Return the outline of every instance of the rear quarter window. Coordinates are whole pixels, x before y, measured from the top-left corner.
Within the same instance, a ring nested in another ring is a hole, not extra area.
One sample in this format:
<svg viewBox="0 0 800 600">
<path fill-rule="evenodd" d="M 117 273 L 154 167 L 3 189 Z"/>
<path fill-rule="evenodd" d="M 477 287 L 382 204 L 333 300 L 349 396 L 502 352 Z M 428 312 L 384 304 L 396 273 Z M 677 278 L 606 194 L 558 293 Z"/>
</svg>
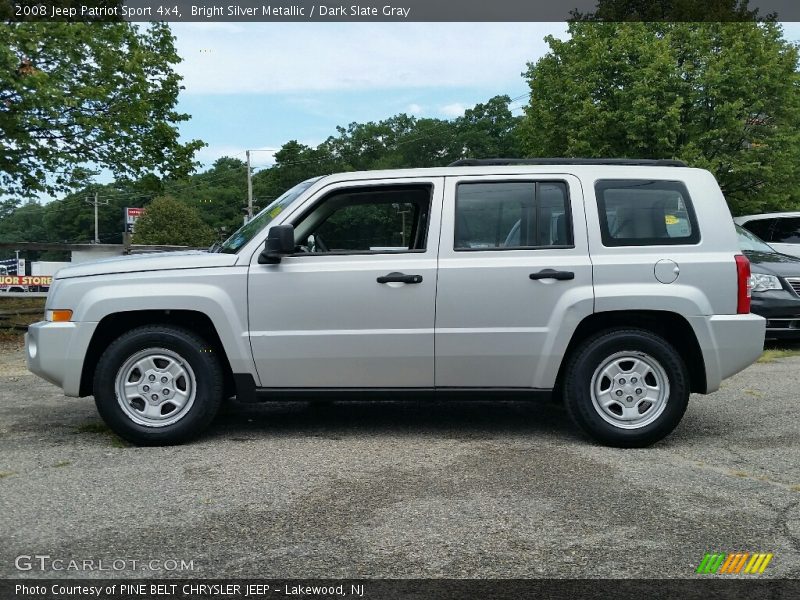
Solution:
<svg viewBox="0 0 800 600">
<path fill-rule="evenodd" d="M 771 241 L 777 243 L 800 244 L 800 218 L 792 217 L 777 218 L 771 236 Z"/>
<path fill-rule="evenodd" d="M 700 234 L 690 196 L 683 182 L 654 180 L 631 180 L 598 180 L 595 185 L 602 241 L 604 246 L 633 246 L 695 244 L 700 241 Z"/>
<path fill-rule="evenodd" d="M 775 219 L 756 219 L 746 222 L 742 226 L 746 229 L 765 241 L 774 241 L 771 239 L 773 224 L 775 223 Z"/>
</svg>

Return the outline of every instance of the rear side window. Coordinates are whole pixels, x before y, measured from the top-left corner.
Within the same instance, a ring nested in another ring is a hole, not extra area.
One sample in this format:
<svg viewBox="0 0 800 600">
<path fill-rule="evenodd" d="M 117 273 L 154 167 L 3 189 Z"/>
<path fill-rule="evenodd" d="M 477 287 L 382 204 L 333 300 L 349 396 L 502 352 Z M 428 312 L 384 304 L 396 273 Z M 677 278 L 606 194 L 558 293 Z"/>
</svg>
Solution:
<svg viewBox="0 0 800 600">
<path fill-rule="evenodd" d="M 700 236 L 690 197 L 684 183 L 675 181 L 637 180 L 600 180 L 595 185 L 602 239 L 604 246 L 629 246 L 695 244 L 699 242 Z"/>
<path fill-rule="evenodd" d="M 745 223 L 743 227 L 765 241 L 771 241 L 772 227 L 775 222 L 775 219 L 757 219 Z"/>
<path fill-rule="evenodd" d="M 569 215 L 569 205 L 566 184 L 562 182 L 514 182 L 462 183 L 457 186 L 455 214 L 455 250 L 486 250 L 556 247 L 568 247 L 572 245 L 572 230 Z"/>
<path fill-rule="evenodd" d="M 800 218 L 777 218 L 772 233 L 772 242 L 781 243 L 796 244 L 800 243 Z"/>
</svg>

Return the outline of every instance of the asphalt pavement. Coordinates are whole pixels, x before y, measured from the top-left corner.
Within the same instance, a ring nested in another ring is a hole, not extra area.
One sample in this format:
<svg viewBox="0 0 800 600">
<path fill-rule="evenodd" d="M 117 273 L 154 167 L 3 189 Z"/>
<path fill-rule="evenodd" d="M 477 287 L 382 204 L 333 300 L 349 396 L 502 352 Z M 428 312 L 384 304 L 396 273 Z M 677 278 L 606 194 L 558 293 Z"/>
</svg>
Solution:
<svg viewBox="0 0 800 600">
<path fill-rule="evenodd" d="M 710 396 L 694 396 L 681 425 L 669 438 L 649 449 L 620 450 L 597 446 L 578 434 L 561 406 L 546 402 L 277 403 L 249 406 L 228 403 L 208 433 L 198 441 L 178 447 L 138 448 L 125 445 L 102 425 L 91 399 L 65 399 L 60 390 L 26 372 L 20 347 L 0 353 L 0 577 L 139 577 L 388 578 L 691 577 L 706 552 L 771 552 L 775 556 L 762 577 L 800 577 L 800 459 L 797 381 L 800 358 L 785 358 L 753 366 L 726 382 L 722 390 Z"/>
</svg>

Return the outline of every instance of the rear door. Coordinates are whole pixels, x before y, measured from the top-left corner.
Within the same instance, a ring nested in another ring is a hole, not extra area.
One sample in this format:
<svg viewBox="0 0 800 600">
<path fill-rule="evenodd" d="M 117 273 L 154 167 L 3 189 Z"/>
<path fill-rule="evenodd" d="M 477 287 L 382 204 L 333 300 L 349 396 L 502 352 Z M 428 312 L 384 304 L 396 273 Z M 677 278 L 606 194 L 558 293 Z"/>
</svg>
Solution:
<svg viewBox="0 0 800 600">
<path fill-rule="evenodd" d="M 532 176 L 472 176 L 448 177 L 446 181 L 439 260 L 435 337 L 437 387 L 520 388 L 551 388 L 570 335 L 580 321 L 593 311 L 592 267 L 589 255 L 581 187 L 578 179 L 570 175 L 540 175 Z"/>
</svg>

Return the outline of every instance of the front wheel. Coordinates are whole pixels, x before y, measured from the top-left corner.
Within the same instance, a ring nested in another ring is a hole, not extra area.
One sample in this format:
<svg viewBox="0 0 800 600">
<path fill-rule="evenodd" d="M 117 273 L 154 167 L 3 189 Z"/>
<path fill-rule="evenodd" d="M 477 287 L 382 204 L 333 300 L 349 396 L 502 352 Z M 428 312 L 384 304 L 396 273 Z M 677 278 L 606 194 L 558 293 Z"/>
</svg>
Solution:
<svg viewBox="0 0 800 600">
<path fill-rule="evenodd" d="M 687 407 L 690 393 L 686 368 L 679 354 L 671 344 L 659 336 L 644 330 L 631 329 L 603 332 L 589 339 L 579 346 L 571 356 L 565 372 L 564 393 L 566 406 L 573 421 L 592 438 L 604 444 L 619 447 L 645 447 L 657 442 L 673 431 L 680 421 Z"/>
<path fill-rule="evenodd" d="M 94 391 L 95 403 L 102 418 L 113 431 L 130 442 L 140 445 L 165 445 L 183 442 L 197 436 L 210 424 L 217 412 L 223 395 L 223 372 L 214 348 L 191 331 L 169 326 L 145 326 L 129 331 L 113 342 L 102 355 L 95 370 Z"/>
</svg>

